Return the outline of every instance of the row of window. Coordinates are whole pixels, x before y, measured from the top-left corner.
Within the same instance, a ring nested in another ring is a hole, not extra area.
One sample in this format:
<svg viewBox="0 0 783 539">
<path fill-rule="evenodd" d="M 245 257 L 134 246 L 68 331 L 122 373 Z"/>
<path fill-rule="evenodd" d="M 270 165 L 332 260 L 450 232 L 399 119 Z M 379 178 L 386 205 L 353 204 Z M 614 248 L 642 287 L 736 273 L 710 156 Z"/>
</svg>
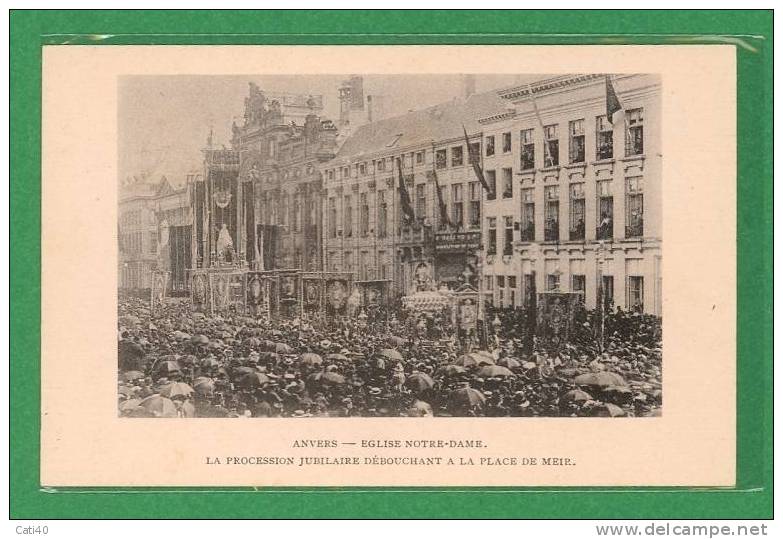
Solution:
<svg viewBox="0 0 783 539">
<path fill-rule="evenodd" d="M 371 261 L 373 257 L 372 253 L 365 251 L 358 253 L 358 268 L 354 266 L 354 251 L 345 251 L 343 255 L 343 259 L 339 261 L 339 252 L 330 251 L 326 255 L 326 267 L 333 271 L 338 271 L 355 272 L 358 280 L 391 279 L 391 264 L 387 257 L 386 251 L 380 250 L 377 254 L 377 267 Z"/>
<path fill-rule="evenodd" d="M 626 111 L 625 128 L 625 157 L 644 154 L 644 114 L 643 107 Z M 468 149 L 469 155 L 466 160 L 464 144 L 435 150 L 435 168 L 462 167 L 478 157 L 481 153 L 480 142 L 471 143 Z M 614 128 L 605 115 L 601 115 L 594 118 L 595 160 L 611 159 L 615 157 L 614 144 Z M 333 180 L 338 177 L 344 179 L 393 170 L 393 157 L 366 162 L 327 171 L 327 180 Z M 577 164 L 586 162 L 585 118 L 568 121 L 568 163 Z M 540 143 L 543 149 L 543 168 L 559 166 L 561 162 L 560 147 L 560 124 L 544 125 Z M 536 143 L 535 139 L 536 127 L 520 130 L 520 167 L 523 171 L 535 169 L 536 164 Z M 403 168 L 424 164 L 426 160 L 426 149 L 401 155 Z M 496 135 L 489 135 L 484 138 L 484 156 L 489 157 L 496 155 Z M 502 154 L 512 153 L 512 132 L 500 134 Z"/>
<path fill-rule="evenodd" d="M 484 275 L 484 282 L 485 293 L 494 307 L 509 308 L 528 306 L 532 293 L 535 288 L 533 282 L 534 276 L 526 273 L 523 277 L 523 294 L 518 293 L 516 276 L 494 275 Z M 627 276 L 626 291 L 626 304 L 628 309 L 641 312 L 644 310 L 644 276 Z M 615 294 L 614 277 L 610 275 L 603 275 L 600 293 L 603 297 L 604 307 L 610 309 L 614 306 Z M 585 302 L 586 290 L 586 276 L 582 274 L 571 274 L 570 279 L 570 292 L 580 295 L 583 303 Z M 561 274 L 546 274 L 546 291 L 561 291 Z M 596 301 L 602 301 L 599 297 Z"/>
<path fill-rule="evenodd" d="M 569 196 L 568 217 L 569 221 L 568 238 L 561 238 L 560 229 L 560 203 L 558 186 L 546 186 L 544 195 L 544 228 L 543 241 L 580 241 L 585 239 L 586 216 L 585 209 L 586 204 L 583 184 L 578 183 L 570 185 Z M 643 212 L 644 206 L 643 179 L 639 177 L 626 178 L 625 201 L 625 238 L 643 237 L 644 233 L 644 221 Z M 595 239 L 607 240 L 614 238 L 614 200 L 611 187 L 611 180 L 597 182 L 596 204 Z M 522 196 L 521 221 L 519 225 L 520 241 L 527 242 L 537 241 L 535 219 L 536 207 L 532 188 L 523 189 Z M 502 219 L 505 228 L 503 254 L 512 254 L 515 228 L 513 217 L 507 216 Z M 488 220 L 488 254 L 497 254 L 497 218 L 491 216 Z"/>
</svg>

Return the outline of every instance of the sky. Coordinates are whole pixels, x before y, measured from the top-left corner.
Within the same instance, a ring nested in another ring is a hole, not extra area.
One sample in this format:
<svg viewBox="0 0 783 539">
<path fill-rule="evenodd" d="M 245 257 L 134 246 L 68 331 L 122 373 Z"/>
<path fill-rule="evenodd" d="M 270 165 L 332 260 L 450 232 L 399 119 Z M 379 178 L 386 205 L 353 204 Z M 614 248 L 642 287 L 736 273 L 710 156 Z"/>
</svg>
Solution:
<svg viewBox="0 0 783 539">
<path fill-rule="evenodd" d="M 321 116 L 336 121 L 339 115 L 338 86 L 351 75 L 316 75 L 148 76 L 124 76 L 119 81 L 119 180 L 145 172 L 156 181 L 164 174 L 172 184 L 183 184 L 187 172 L 201 168 L 200 148 L 204 147 L 211 125 L 214 130 L 214 143 L 227 145 L 230 138 L 232 119 L 242 124 L 244 102 L 249 82 L 256 82 L 263 91 L 274 93 L 292 93 L 323 96 L 324 106 Z M 384 117 L 393 116 L 463 97 L 463 75 L 448 75 L 364 75 L 364 95 L 383 95 Z M 519 75 L 478 75 L 476 79 L 476 91 L 480 92 L 521 84 L 543 76 Z"/>
</svg>

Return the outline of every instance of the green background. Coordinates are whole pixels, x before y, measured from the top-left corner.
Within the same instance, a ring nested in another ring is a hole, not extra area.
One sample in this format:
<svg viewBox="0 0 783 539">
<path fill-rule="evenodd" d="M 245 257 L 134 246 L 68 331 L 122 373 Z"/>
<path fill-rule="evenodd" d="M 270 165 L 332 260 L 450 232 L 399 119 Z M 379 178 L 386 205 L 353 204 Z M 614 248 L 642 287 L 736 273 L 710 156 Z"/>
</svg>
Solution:
<svg viewBox="0 0 783 539">
<path fill-rule="evenodd" d="M 10 16 L 11 77 L 10 96 L 10 301 L 10 512 L 12 518 L 343 518 L 347 517 L 426 518 L 771 518 L 772 512 L 772 27 L 771 11 L 285 11 L 13 11 Z M 709 44 L 729 42 L 737 45 L 738 85 L 737 267 L 738 275 L 738 386 L 737 487 L 730 489 L 625 489 L 575 488 L 571 489 L 473 488 L 451 489 L 177 489 L 60 489 L 48 492 L 39 487 L 40 341 L 41 49 L 44 44 L 404 44 Z"/>
</svg>

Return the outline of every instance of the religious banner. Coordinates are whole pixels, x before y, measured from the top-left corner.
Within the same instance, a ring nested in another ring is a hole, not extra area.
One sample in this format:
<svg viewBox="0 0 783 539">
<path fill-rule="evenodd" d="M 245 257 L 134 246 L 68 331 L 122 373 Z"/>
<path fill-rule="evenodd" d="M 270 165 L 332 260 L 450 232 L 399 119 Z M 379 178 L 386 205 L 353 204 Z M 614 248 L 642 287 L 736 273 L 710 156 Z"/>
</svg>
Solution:
<svg viewBox="0 0 783 539">
<path fill-rule="evenodd" d="M 325 284 L 322 273 L 304 273 L 302 276 L 302 295 L 303 307 L 305 311 L 316 311 L 320 309 L 322 304 Z"/>
<path fill-rule="evenodd" d="M 192 309 L 197 312 L 206 312 L 209 308 L 210 300 L 209 285 L 209 281 L 207 273 L 205 270 L 193 270 L 191 276 L 191 301 Z"/>
<path fill-rule="evenodd" d="M 537 338 L 542 341 L 545 348 L 557 351 L 563 343 L 567 342 L 573 327 L 575 314 L 580 302 L 580 295 L 575 293 L 547 292 L 538 293 L 537 308 Z"/>
<path fill-rule="evenodd" d="M 293 318 L 301 315 L 301 275 L 297 272 L 280 272 L 278 276 L 278 281 L 279 285 L 278 292 L 278 313 L 282 316 L 288 318 Z"/>
<path fill-rule="evenodd" d="M 249 272 L 245 274 L 246 278 L 245 291 L 246 289 L 246 312 L 253 316 L 269 316 L 271 312 L 271 290 L 273 281 L 276 282 L 276 274 L 265 272 Z"/>
<path fill-rule="evenodd" d="M 351 283 L 350 274 L 335 274 L 329 275 L 327 274 L 324 279 L 325 283 L 324 290 L 324 303 L 325 311 L 328 316 L 344 316 L 347 312 L 347 306 L 351 288 Z"/>
<path fill-rule="evenodd" d="M 153 271 L 151 277 L 151 287 L 150 310 L 153 312 L 164 304 L 167 294 L 168 281 L 169 273 L 164 271 Z"/>
<path fill-rule="evenodd" d="M 244 290 L 245 280 L 243 272 L 211 272 L 209 275 L 210 284 L 209 288 L 211 293 L 210 301 L 211 313 L 214 314 L 231 311 L 244 312 L 245 294 Z"/>
</svg>

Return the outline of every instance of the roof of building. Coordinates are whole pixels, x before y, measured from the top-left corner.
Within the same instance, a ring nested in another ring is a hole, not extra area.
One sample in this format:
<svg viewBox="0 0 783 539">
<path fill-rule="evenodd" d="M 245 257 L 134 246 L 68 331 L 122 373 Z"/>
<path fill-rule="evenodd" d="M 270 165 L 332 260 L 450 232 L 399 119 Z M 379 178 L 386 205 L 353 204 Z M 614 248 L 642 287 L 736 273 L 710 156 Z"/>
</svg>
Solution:
<svg viewBox="0 0 783 539">
<path fill-rule="evenodd" d="M 403 148 L 432 142 L 459 138 L 463 136 L 463 124 L 469 136 L 481 130 L 478 119 L 506 112 L 510 107 L 509 103 L 501 98 L 496 91 L 470 95 L 466 100 L 456 100 L 363 125 L 347 138 L 337 154 L 336 159 L 344 159 L 392 151 L 396 148 Z"/>
</svg>

